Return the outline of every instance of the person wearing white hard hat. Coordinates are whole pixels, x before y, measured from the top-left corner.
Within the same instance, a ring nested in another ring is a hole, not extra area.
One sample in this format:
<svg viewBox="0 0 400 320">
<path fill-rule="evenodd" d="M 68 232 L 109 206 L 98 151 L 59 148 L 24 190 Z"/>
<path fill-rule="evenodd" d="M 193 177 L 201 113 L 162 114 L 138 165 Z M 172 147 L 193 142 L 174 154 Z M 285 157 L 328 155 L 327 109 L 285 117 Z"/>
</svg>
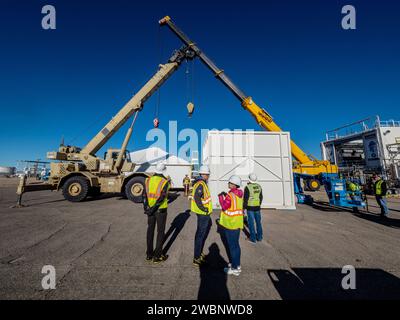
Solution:
<svg viewBox="0 0 400 320">
<path fill-rule="evenodd" d="M 240 188 L 241 184 L 241 177 L 234 175 L 229 178 L 228 185 L 229 190 L 228 193 L 222 192 L 218 195 L 220 204 L 222 209 L 219 221 L 219 224 L 222 228 L 223 241 L 227 244 L 227 250 L 230 264 L 223 270 L 229 275 L 239 276 L 241 272 L 240 260 L 241 252 L 239 240 L 240 236 L 240 232 L 244 225 L 243 216 L 243 192 Z"/>
<path fill-rule="evenodd" d="M 145 179 L 145 188 L 143 192 L 143 203 L 145 212 L 148 216 L 147 239 L 146 261 L 151 261 L 156 264 L 165 261 L 168 257 L 163 254 L 162 248 L 165 235 L 165 229 L 167 216 L 168 200 L 168 193 L 170 186 L 170 182 L 164 175 L 166 168 L 165 163 L 158 163 L 155 170 L 155 174 Z M 156 224 L 157 226 L 157 234 L 156 245 L 154 249 L 154 235 Z"/>
<path fill-rule="evenodd" d="M 200 266 L 205 263 L 205 256 L 203 252 L 204 246 L 212 224 L 211 216 L 213 208 L 212 207 L 211 195 L 207 184 L 210 174 L 210 168 L 206 165 L 201 165 L 199 172 L 199 177 L 194 181 L 191 199 L 191 211 L 197 215 L 197 227 L 194 242 L 194 253 L 193 264 L 196 266 Z"/>
<path fill-rule="evenodd" d="M 252 173 L 249 176 L 249 182 L 246 186 L 244 190 L 244 202 L 243 206 L 247 213 L 247 218 L 250 235 L 248 239 L 251 243 L 256 243 L 256 241 L 262 241 L 263 235 L 261 220 L 261 204 L 263 199 L 262 188 L 257 182 L 257 178 L 256 174 Z"/>
</svg>

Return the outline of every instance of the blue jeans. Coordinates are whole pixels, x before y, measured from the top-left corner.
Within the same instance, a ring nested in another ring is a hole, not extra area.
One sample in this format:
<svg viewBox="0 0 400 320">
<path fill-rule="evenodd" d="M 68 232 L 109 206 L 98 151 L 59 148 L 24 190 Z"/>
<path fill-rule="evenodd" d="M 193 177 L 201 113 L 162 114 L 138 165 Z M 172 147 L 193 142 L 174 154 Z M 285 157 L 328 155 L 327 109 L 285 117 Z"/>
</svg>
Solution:
<svg viewBox="0 0 400 320">
<path fill-rule="evenodd" d="M 253 211 L 247 210 L 248 224 L 250 234 L 250 238 L 251 242 L 262 241 L 263 235 L 261 220 L 261 215 L 260 211 Z M 255 227 L 255 223 L 256 225 L 256 230 Z"/>
<path fill-rule="evenodd" d="M 198 259 L 203 251 L 204 245 L 208 235 L 211 228 L 212 222 L 210 215 L 205 215 L 197 214 L 197 228 L 195 236 L 194 247 L 194 259 Z"/>
<path fill-rule="evenodd" d="M 384 215 L 388 215 L 388 209 L 386 199 L 380 196 L 376 196 L 376 200 L 381 209 L 381 214 Z"/>
<path fill-rule="evenodd" d="M 228 257 L 229 256 L 230 257 L 232 266 L 235 269 L 240 266 L 240 261 L 241 251 L 239 243 L 240 229 L 233 230 L 225 229 L 224 231 L 229 251 Z"/>
</svg>

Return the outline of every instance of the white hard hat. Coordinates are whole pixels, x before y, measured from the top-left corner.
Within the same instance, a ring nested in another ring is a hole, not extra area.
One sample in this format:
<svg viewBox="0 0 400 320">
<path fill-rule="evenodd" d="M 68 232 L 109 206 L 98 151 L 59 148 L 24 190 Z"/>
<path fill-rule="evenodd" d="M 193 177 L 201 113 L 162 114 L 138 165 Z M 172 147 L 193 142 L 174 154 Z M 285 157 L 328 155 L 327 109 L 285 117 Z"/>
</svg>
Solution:
<svg viewBox="0 0 400 320">
<path fill-rule="evenodd" d="M 208 166 L 207 165 L 203 165 L 200 167 L 199 174 L 205 174 L 209 175 L 210 174 L 210 170 Z"/>
<path fill-rule="evenodd" d="M 252 173 L 250 174 L 249 175 L 249 181 L 253 183 L 257 181 L 257 175 L 253 173 Z"/>
<path fill-rule="evenodd" d="M 234 175 L 230 177 L 229 182 L 230 183 L 234 184 L 239 187 L 241 186 L 241 178 L 239 176 L 235 175 Z"/>
<path fill-rule="evenodd" d="M 166 169 L 166 167 L 164 163 L 158 163 L 156 167 L 155 172 L 158 174 L 163 174 Z"/>
</svg>

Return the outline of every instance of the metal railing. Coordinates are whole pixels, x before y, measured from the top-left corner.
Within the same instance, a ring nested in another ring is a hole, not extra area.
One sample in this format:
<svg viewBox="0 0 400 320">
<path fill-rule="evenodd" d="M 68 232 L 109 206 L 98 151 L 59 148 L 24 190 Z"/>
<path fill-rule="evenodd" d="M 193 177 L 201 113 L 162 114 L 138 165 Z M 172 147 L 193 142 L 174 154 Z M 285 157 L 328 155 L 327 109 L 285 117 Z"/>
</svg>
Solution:
<svg viewBox="0 0 400 320">
<path fill-rule="evenodd" d="M 326 132 L 326 141 L 333 140 L 361 133 L 380 127 L 400 127 L 400 121 L 391 120 L 381 121 L 378 115 L 374 117 L 371 117 L 355 122 L 346 125 Z"/>
</svg>

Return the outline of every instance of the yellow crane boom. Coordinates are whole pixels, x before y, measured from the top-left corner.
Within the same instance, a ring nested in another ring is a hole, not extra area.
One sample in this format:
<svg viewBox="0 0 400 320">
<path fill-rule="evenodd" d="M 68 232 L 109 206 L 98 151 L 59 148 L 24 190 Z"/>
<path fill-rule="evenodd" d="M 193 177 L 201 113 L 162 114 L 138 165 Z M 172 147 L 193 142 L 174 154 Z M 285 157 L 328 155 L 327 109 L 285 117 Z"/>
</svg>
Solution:
<svg viewBox="0 0 400 320">
<path fill-rule="evenodd" d="M 193 50 L 199 58 L 214 74 L 241 102 L 241 106 L 250 112 L 260 126 L 269 131 L 282 131 L 280 127 L 276 124 L 271 116 L 267 111 L 256 104 L 250 96 L 245 95 L 243 91 L 237 87 L 222 69 L 218 68 L 212 60 L 191 40 L 175 25 L 168 15 L 159 21 L 159 24 L 168 26 L 173 32 L 182 42 Z M 337 173 L 338 169 L 336 165 L 332 165 L 329 161 L 323 160 L 319 160 L 309 156 L 291 140 L 292 157 L 297 161 L 294 163 L 293 170 L 296 173 L 315 175 L 322 173 Z"/>
</svg>

